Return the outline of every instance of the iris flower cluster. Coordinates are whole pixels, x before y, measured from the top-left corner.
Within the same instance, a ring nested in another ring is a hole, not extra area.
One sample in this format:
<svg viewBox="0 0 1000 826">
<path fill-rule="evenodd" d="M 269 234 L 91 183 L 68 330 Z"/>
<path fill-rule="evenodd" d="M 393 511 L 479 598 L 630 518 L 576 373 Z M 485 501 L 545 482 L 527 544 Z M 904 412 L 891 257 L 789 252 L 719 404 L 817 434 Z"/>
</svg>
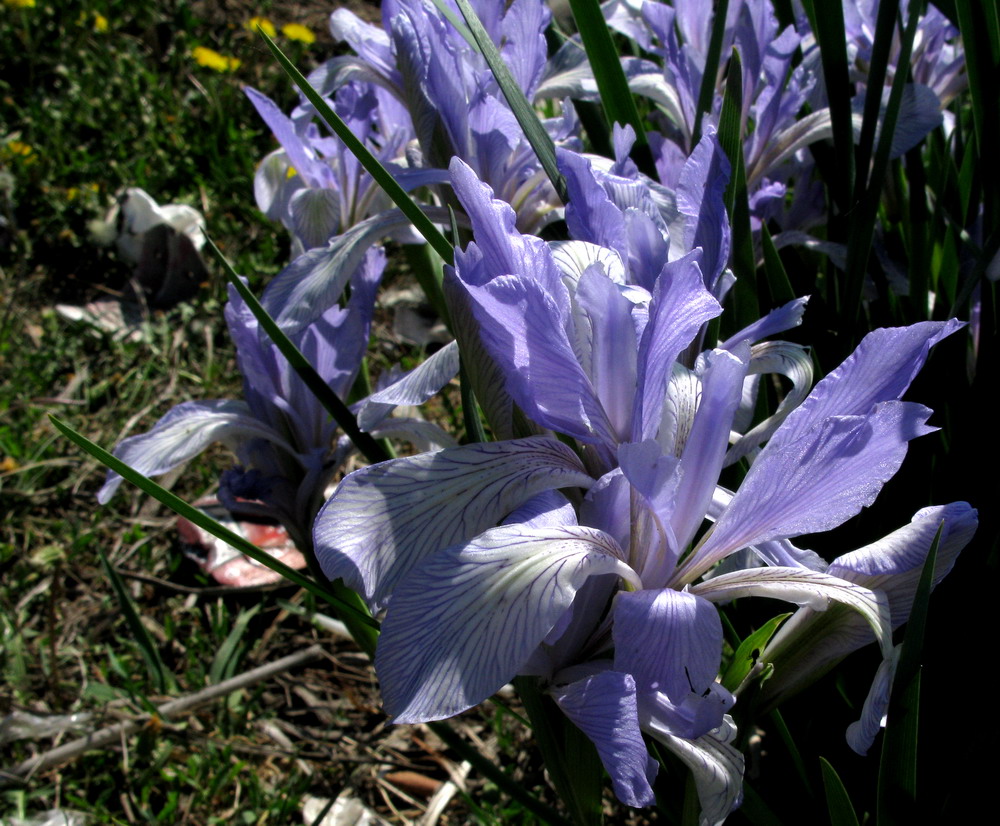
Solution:
<svg viewBox="0 0 1000 826">
<path fill-rule="evenodd" d="M 815 386 L 808 348 L 774 338 L 800 324 L 808 299 L 791 301 L 717 343 L 714 331 L 735 279 L 729 269 L 730 229 L 724 198 L 731 168 L 715 132 L 722 97 L 695 122 L 711 20 L 706 3 L 613 2 L 604 7 L 610 25 L 636 42 L 645 56 L 624 61 L 631 85 L 657 102 L 662 132 L 649 135 L 659 181 L 642 174 L 630 158 L 635 132 L 615 126 L 613 159 L 586 155 L 570 98 L 593 99 L 595 87 L 579 43 L 571 39 L 549 56 L 544 35 L 551 13 L 539 0 L 473 4 L 530 101 L 550 100 L 546 124 L 569 196 L 562 205 L 483 60 L 437 5 L 423 0 L 386 0 L 380 29 L 340 9 L 331 16 L 332 33 L 356 52 L 318 68 L 309 80 L 436 221 L 453 207 L 472 238 L 445 270 L 444 290 L 457 343 L 354 407 L 362 427 L 378 437 L 400 432 L 430 450 L 362 468 L 344 477 L 321 508 L 323 494 L 350 448 L 233 292 L 226 312 L 243 376 L 246 401 L 188 402 L 118 448 L 116 455 L 148 474 L 163 473 L 218 440 L 233 448 L 241 465 L 224 477 L 224 490 L 269 506 L 315 554 L 324 573 L 356 590 L 383 622 L 375 660 L 387 714 L 399 724 L 445 719 L 483 702 L 516 676 L 533 676 L 566 716 L 592 741 L 623 804 L 649 806 L 658 767 L 643 738 L 654 738 L 692 769 L 706 823 L 720 822 L 740 803 L 743 764 L 730 715 L 741 687 L 722 685 L 723 631 L 718 606 L 744 596 L 783 599 L 798 609 L 761 655 L 776 668 L 764 696 L 776 704 L 856 648 L 876 641 L 884 660 L 849 742 L 862 753 L 871 745 L 884 715 L 896 657 L 891 634 L 909 615 L 923 561 L 939 532 L 935 584 L 947 573 L 976 528 L 976 512 L 965 502 L 922 509 L 910 524 L 829 562 L 793 540 L 835 528 L 868 506 L 902 465 L 910 440 L 932 433 L 929 408 L 902 398 L 935 344 L 964 326 L 954 319 L 875 330 Z M 357 161 L 321 129 L 305 99 L 288 117 L 260 92 L 247 93 L 281 145 L 260 166 L 255 188 L 260 208 L 291 231 L 297 258 L 268 288 L 262 301 L 339 396 L 347 398 L 363 357 L 385 254 L 371 244 L 387 236 L 417 241 Z M 780 31 L 768 3 L 731 2 L 725 44 L 739 49 L 746 70 L 742 118 L 754 125 L 742 146 L 756 224 L 778 214 L 788 191 L 809 190 L 806 146 L 829 135 L 830 120 L 816 83 L 817 53 L 806 23 Z M 458 371 L 458 351 L 494 440 L 460 445 L 433 426 L 388 418 L 395 405 L 424 402 Z M 870 7 L 848 3 L 856 53 L 862 61 Z M 761 387 L 783 376 L 786 389 L 771 416 L 758 416 Z M 956 77 L 944 70 L 927 75 L 927 89 L 951 89 Z M 940 91 L 912 97 L 940 121 Z M 922 55 L 942 54 L 948 40 L 927 33 Z M 108 498 L 120 480 L 112 473 L 100 496 Z M 350 301 L 335 303 L 349 283 Z"/>
</svg>

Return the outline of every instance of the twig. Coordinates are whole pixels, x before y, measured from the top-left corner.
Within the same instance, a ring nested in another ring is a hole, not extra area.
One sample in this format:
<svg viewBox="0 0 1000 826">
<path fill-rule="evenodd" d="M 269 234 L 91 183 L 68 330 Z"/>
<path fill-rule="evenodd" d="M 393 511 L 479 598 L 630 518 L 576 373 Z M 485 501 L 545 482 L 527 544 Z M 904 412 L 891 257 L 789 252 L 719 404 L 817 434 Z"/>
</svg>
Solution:
<svg viewBox="0 0 1000 826">
<path fill-rule="evenodd" d="M 458 766 L 448 760 L 449 780 L 442 784 L 428 802 L 426 811 L 419 826 L 435 826 L 454 795 L 459 791 L 465 791 L 465 780 L 471 769 L 471 763 L 464 761 Z"/>
<path fill-rule="evenodd" d="M 180 716 L 214 700 L 320 657 L 324 652 L 323 647 L 317 644 L 214 685 L 209 686 L 195 693 L 169 701 L 156 708 L 155 716 L 167 720 Z M 76 758 L 88 751 L 105 748 L 142 729 L 151 720 L 151 715 L 144 715 L 99 730 L 29 759 L 13 767 L 0 771 L 0 787 L 19 779 L 27 779 L 30 775 Z"/>
</svg>

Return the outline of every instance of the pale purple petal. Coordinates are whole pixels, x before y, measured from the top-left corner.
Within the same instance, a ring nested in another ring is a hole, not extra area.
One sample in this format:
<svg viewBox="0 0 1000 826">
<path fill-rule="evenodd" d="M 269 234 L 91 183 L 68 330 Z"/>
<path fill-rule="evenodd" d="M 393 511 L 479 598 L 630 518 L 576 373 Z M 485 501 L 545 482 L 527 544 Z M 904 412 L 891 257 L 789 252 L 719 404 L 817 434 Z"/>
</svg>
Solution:
<svg viewBox="0 0 1000 826">
<path fill-rule="evenodd" d="M 885 656 L 892 650 L 891 629 L 888 601 L 883 594 L 827 574 L 800 568 L 764 567 L 739 571 L 714 577 L 691 587 L 690 592 L 712 602 L 725 602 L 745 596 L 762 596 L 794 603 L 818 611 L 824 611 L 834 602 L 843 604 L 858 612 L 871 627 Z"/>
<path fill-rule="evenodd" d="M 849 726 L 846 733 L 847 742 L 851 749 L 864 757 L 873 743 L 878 733 L 885 724 L 893 682 L 902 645 L 895 647 L 891 655 L 883 659 L 877 671 L 871 687 L 863 705 L 861 718 Z"/>
<path fill-rule="evenodd" d="M 554 689 L 551 693 L 563 712 L 595 745 L 602 761 L 611 778 L 616 797 L 628 806 L 639 807 L 651 805 L 656 800 L 651 786 L 658 771 L 658 764 L 648 753 L 639 727 L 635 683 L 632 675 L 613 671 L 601 671 L 594 675 Z"/>
<path fill-rule="evenodd" d="M 296 132 L 292 121 L 267 97 L 251 87 L 247 86 L 243 88 L 250 100 L 287 154 L 292 166 L 310 187 L 320 188 L 331 186 L 333 182 L 331 170 L 317 157 L 316 153 Z"/>
<path fill-rule="evenodd" d="M 399 459 L 364 468 L 346 477 L 319 513 L 313 530 L 317 557 L 327 577 L 342 578 L 376 607 L 382 604 L 418 561 L 442 548 L 464 542 L 497 523 L 521 503 L 544 490 L 568 487 L 589 487 L 592 481 L 570 448 L 551 438 L 535 438 L 471 445 Z"/>
<path fill-rule="evenodd" d="M 869 413 L 876 403 L 900 398 L 923 365 L 931 346 L 965 325 L 955 319 L 945 322 L 921 322 L 904 328 L 880 328 L 866 335 L 852 355 L 817 384 L 810 396 L 790 415 L 774 435 L 772 442 L 788 443 L 815 428 L 828 416 L 861 415 Z"/>
<path fill-rule="evenodd" d="M 528 500 L 512 512 L 504 519 L 502 524 L 509 525 L 520 524 L 523 528 L 538 529 L 573 526 L 577 524 L 577 518 L 573 506 L 565 496 L 555 490 L 548 490 L 537 495 Z"/>
<path fill-rule="evenodd" d="M 294 456 L 296 451 L 273 430 L 253 416 L 245 403 L 231 400 L 185 402 L 173 408 L 146 433 L 126 438 L 113 451 L 114 456 L 145 476 L 156 476 L 167 472 L 196 456 L 214 442 L 221 442 L 233 450 L 254 439 L 262 439 L 278 445 Z M 110 500 L 123 478 L 112 471 L 108 471 L 106 480 L 98 494 L 98 501 L 103 504 Z"/>
<path fill-rule="evenodd" d="M 599 400 L 618 439 L 628 439 L 631 429 L 631 418 L 636 381 L 637 341 L 632 311 L 635 306 L 599 268 L 591 267 L 579 279 L 575 300 L 589 322 L 589 346 L 582 363 L 592 382 Z"/>
<path fill-rule="evenodd" d="M 792 388 L 784 396 L 774 414 L 747 431 L 732 446 L 726 454 L 724 466 L 728 466 L 756 450 L 761 444 L 769 439 L 787 417 L 807 396 L 811 388 L 813 373 L 813 364 L 808 348 L 787 342 L 777 341 L 758 344 L 753 347 L 748 375 L 778 374 L 787 377 L 792 383 Z M 756 402 L 756 392 L 751 400 Z M 747 413 L 752 413 L 752 403 Z"/>
<path fill-rule="evenodd" d="M 613 204 L 607 193 L 595 178 L 590 162 L 582 155 L 563 149 L 557 149 L 557 158 L 560 171 L 565 177 L 570 198 L 565 214 L 568 228 L 573 239 L 593 243 L 615 250 L 624 262 L 628 260 L 628 248 L 622 211 Z"/>
<path fill-rule="evenodd" d="M 869 545 L 836 558 L 827 570 L 829 574 L 884 592 L 889 600 L 894 629 L 908 619 L 925 560 L 939 528 L 941 535 L 936 555 L 932 589 L 950 572 L 959 554 L 972 538 L 978 528 L 977 511 L 963 501 L 948 505 L 925 508 L 916 513 L 909 524 Z"/>
<path fill-rule="evenodd" d="M 752 544 L 833 529 L 872 503 L 886 481 L 894 475 L 902 463 L 910 439 L 934 431 L 924 424 L 932 411 L 918 404 L 891 401 L 877 404 L 870 415 L 833 416 L 815 424 L 812 429 L 791 442 L 777 438 L 801 406 L 791 414 L 752 466 L 732 501 L 700 548 L 686 564 L 676 582 L 690 582 L 730 553 Z"/>
<path fill-rule="evenodd" d="M 638 359 L 639 382 L 633 416 L 633 442 L 655 437 L 663 414 L 664 398 L 674 362 L 695 337 L 703 324 L 721 313 L 721 307 L 706 289 L 699 264 L 699 253 L 691 253 L 678 260 L 665 264 L 656 285 L 649 311 L 649 318 L 641 338 Z"/>
<path fill-rule="evenodd" d="M 458 440 L 435 423 L 420 419 L 405 417 L 388 417 L 370 428 L 368 432 L 376 439 L 388 438 L 393 439 L 402 439 L 413 445 L 418 452 L 429 452 L 458 446 Z"/>
<path fill-rule="evenodd" d="M 562 320 L 560 304 L 544 285 L 528 277 L 500 276 L 481 287 L 467 286 L 468 293 L 484 344 L 495 361 L 502 367 L 510 394 L 530 419 L 542 425 L 592 444 L 615 445 L 617 437 L 592 384 L 579 362 Z M 563 297 L 569 299 L 560 283 Z"/>
<path fill-rule="evenodd" d="M 505 376 L 501 365 L 491 356 L 480 335 L 479 328 L 472 310 L 472 301 L 464 285 L 459 279 L 453 267 L 446 266 L 444 270 L 444 291 L 452 322 L 452 326 L 473 392 L 483 411 L 496 439 L 514 439 L 513 418 L 513 402 L 505 384 Z M 467 264 L 482 254 L 470 247 L 465 257 Z"/>
<path fill-rule="evenodd" d="M 722 653 L 722 626 L 717 610 L 710 602 L 685 592 L 664 589 L 617 593 L 613 607 L 614 669 L 634 675 L 641 707 L 646 695 L 659 691 L 669 703 L 658 702 L 665 724 L 673 734 L 693 739 L 720 725 L 724 714 L 735 701 L 731 694 L 715 684 Z"/>
<path fill-rule="evenodd" d="M 374 244 L 386 237 L 393 237 L 410 231 L 411 223 L 398 209 L 391 209 L 373 216 L 357 224 L 332 240 L 327 246 L 314 248 L 299 256 L 270 282 L 264 292 L 261 303 L 287 334 L 300 331 L 337 302 L 350 278 L 357 270 Z M 448 214 L 444 208 L 428 208 L 424 210 L 432 220 L 448 220 Z"/>
<path fill-rule="evenodd" d="M 792 328 L 801 325 L 804 311 L 809 300 L 809 296 L 795 299 L 778 308 L 771 311 L 765 316 L 734 335 L 718 346 L 722 349 L 730 349 L 740 341 L 747 340 L 753 344 L 775 334 Z"/>
<path fill-rule="evenodd" d="M 706 354 L 709 365 L 702 379 L 701 397 L 691 430 L 680 459 L 682 483 L 678 490 L 676 505 L 671 524 L 680 549 L 686 547 L 700 527 L 709 508 L 728 447 L 733 420 L 741 398 L 743 383 L 750 360 L 749 345 L 745 341 L 731 350 L 716 350 Z"/>
<path fill-rule="evenodd" d="M 706 286 L 713 291 L 719 276 L 728 262 L 730 242 L 730 226 L 723 199 L 724 192 L 729 180 L 730 164 L 713 131 L 708 130 L 692 153 L 681 174 L 677 191 L 677 207 L 685 219 L 683 246 L 684 253 L 699 246 L 703 251 L 701 264 Z"/>
<path fill-rule="evenodd" d="M 388 416 L 395 407 L 420 405 L 438 392 L 459 372 L 459 356 L 457 344 L 451 341 L 415 368 L 363 400 L 356 414 L 359 426 L 365 430 L 369 430 Z"/>
<path fill-rule="evenodd" d="M 577 592 L 590 576 L 608 574 L 635 577 L 619 557 L 622 552 L 610 537 L 597 530 L 579 527 L 530 529 L 515 525 L 493 528 L 465 545 L 456 545 L 428 557 L 412 569 L 394 593 L 380 637 L 375 660 L 386 712 L 397 722 L 419 722 L 450 717 L 485 700 L 514 677 L 569 608 Z"/>
</svg>

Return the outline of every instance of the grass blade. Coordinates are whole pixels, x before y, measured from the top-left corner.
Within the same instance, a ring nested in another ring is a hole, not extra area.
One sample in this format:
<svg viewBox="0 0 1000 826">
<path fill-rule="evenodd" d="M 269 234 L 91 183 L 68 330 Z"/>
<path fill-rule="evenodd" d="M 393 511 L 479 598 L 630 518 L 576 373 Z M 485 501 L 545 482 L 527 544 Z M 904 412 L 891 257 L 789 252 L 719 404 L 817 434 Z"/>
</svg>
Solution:
<svg viewBox="0 0 1000 826">
<path fill-rule="evenodd" d="M 742 683 L 756 663 L 760 653 L 765 647 L 782 622 L 789 617 L 792 613 L 784 613 L 774 617 L 744 639 L 735 652 L 721 680 L 722 685 L 732 692 Z"/>
<path fill-rule="evenodd" d="M 859 822 L 849 796 L 839 776 L 831 764 L 824 758 L 820 756 L 820 762 L 827 807 L 831 826 L 859 826 Z"/>
<path fill-rule="evenodd" d="M 162 661 L 156 646 L 142 622 L 121 578 L 111 565 L 103 552 L 98 548 L 98 556 L 118 602 L 119 608 L 127 624 L 138 647 L 157 692 L 161 694 L 169 693 L 177 687 L 172 674 Z"/>
<path fill-rule="evenodd" d="M 851 215 L 847 256 L 847 279 L 845 303 L 842 307 L 849 321 L 857 320 L 860 316 L 864 283 L 884 181 L 888 170 L 893 136 L 909 73 L 901 69 L 909 64 L 922 4 L 912 2 L 909 7 L 909 17 L 900 45 L 897 65 L 901 68 L 895 75 L 884 115 L 869 182 Z M 849 324 L 853 332 L 848 345 L 853 348 L 863 331 L 855 324 Z M 880 91 L 870 87 L 868 95 L 881 97 Z M 863 170 L 858 170 L 858 175 L 863 175 Z M 889 29 L 889 36 L 895 31 Z"/>
<path fill-rule="evenodd" d="M 502 58 L 498 49 L 489 36 L 468 0 L 455 0 L 476 42 L 479 51 L 485 59 L 520 126 L 560 199 L 566 204 L 568 197 L 565 181 L 557 166 L 553 142 L 524 93 L 517 84 Z M 442 256 L 450 263 L 451 258 Z"/>
<path fill-rule="evenodd" d="M 278 348 L 291 366 L 339 426 L 370 462 L 377 463 L 391 458 L 371 435 L 360 430 L 354 415 L 346 405 L 319 375 L 313 367 L 262 306 L 253 293 L 241 279 L 215 244 L 209 238 L 208 243 L 222 265 L 229 283 L 233 285 L 270 339 Z"/>
<path fill-rule="evenodd" d="M 190 505 L 152 480 L 132 468 L 51 414 L 50 420 L 57 430 L 97 460 L 179 515 L 295 584 L 309 592 L 365 625 L 377 630 L 379 623 L 353 605 L 334 595 L 317 582 L 284 564 L 255 546 L 243 537 L 227 529 L 199 509 Z"/>
<path fill-rule="evenodd" d="M 715 5 L 712 29 L 696 107 L 691 146 L 696 147 L 701 137 L 701 124 L 702 116 L 711 110 L 714 99 L 718 70 L 728 14 L 729 0 L 719 0 Z"/>
<path fill-rule="evenodd" d="M 608 122 L 631 125 L 637 137 L 633 152 L 637 164 L 646 175 L 656 178 L 655 166 L 649 151 L 644 125 L 624 72 L 618 52 L 603 14 L 598 0 L 570 0 L 570 6 L 598 87 L 600 97 Z"/>
<path fill-rule="evenodd" d="M 277 61 L 331 129 L 344 143 L 383 190 L 411 221 L 416 229 L 444 260 L 451 263 L 453 254 L 452 247 L 444 236 L 378 160 L 364 145 L 290 61 L 272 39 L 258 27 L 258 31 Z M 443 295 L 431 296 L 434 306 L 444 306 Z"/>
<path fill-rule="evenodd" d="M 232 677 L 239 662 L 242 653 L 240 644 L 250 621 L 262 608 L 262 602 L 249 609 L 240 611 L 229 633 L 220 646 L 211 664 L 209 672 L 209 683 L 217 684 Z"/>
<path fill-rule="evenodd" d="M 742 65 L 738 51 L 734 49 L 731 56 L 719 124 L 719 141 L 731 164 L 731 176 L 725 195 L 726 208 L 729 213 L 732 230 L 731 267 L 737 279 L 733 292 L 734 312 L 728 322 L 733 325 L 731 332 L 742 329 L 757 320 L 760 316 L 756 280 L 756 265 L 750 221 L 750 216 L 742 140 Z"/>
<path fill-rule="evenodd" d="M 803 4 L 818 42 L 831 117 L 833 142 L 838 175 L 828 182 L 833 199 L 843 215 L 849 213 L 849 198 L 854 186 L 855 167 L 851 102 L 853 85 L 850 81 L 847 58 L 845 31 L 842 3 L 825 0 L 803 0 Z"/>
</svg>

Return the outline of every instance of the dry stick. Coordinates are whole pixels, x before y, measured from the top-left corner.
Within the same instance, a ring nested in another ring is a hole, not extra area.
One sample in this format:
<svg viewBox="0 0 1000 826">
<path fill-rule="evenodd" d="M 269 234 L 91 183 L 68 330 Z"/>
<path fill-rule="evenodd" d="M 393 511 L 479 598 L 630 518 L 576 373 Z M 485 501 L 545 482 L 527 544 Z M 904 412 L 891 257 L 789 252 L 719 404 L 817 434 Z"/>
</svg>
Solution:
<svg viewBox="0 0 1000 826">
<path fill-rule="evenodd" d="M 324 652 L 323 646 L 316 644 L 299 652 L 292 654 L 186 696 L 169 701 L 156 708 L 155 714 L 166 721 L 214 700 L 320 657 Z M 107 727 L 38 755 L 0 773 L 0 786 L 73 759 L 88 751 L 105 748 L 138 731 L 148 723 L 150 714 L 139 718 L 129 720 Z"/>
</svg>

